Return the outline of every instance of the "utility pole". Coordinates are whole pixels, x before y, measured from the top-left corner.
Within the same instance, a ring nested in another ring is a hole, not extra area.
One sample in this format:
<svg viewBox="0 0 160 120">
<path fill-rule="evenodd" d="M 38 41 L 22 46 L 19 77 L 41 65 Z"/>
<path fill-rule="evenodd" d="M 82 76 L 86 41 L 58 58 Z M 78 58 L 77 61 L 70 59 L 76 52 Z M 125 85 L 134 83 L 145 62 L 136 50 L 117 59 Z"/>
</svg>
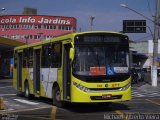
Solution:
<svg viewBox="0 0 160 120">
<path fill-rule="evenodd" d="M 155 15 L 154 28 L 154 32 L 153 47 L 153 61 L 152 72 L 151 76 L 152 74 L 152 86 L 155 86 L 156 88 L 157 84 L 157 65 L 158 51 L 158 42 L 159 34 L 158 36 L 159 32 L 159 21 L 160 9 L 159 11 L 160 7 L 160 0 L 156 0 L 156 11 Z"/>
<path fill-rule="evenodd" d="M 90 29 L 92 32 L 93 28 L 93 21 L 95 18 L 96 17 L 92 16 L 90 18 L 90 27 L 91 27 Z"/>
<path fill-rule="evenodd" d="M 159 23 L 160 11 L 160 0 L 154 0 L 156 1 L 155 6 L 156 4 L 155 16 L 154 20 L 151 19 L 147 17 L 133 9 L 129 8 L 128 6 L 124 4 L 121 4 L 119 5 L 130 10 L 140 15 L 150 21 L 154 23 L 154 28 L 153 43 L 153 56 L 151 68 L 151 74 L 152 86 L 156 87 L 157 85 L 157 67 L 158 51 L 158 44 L 159 34 L 158 36 L 159 32 L 160 22 Z M 150 28 L 149 30 L 151 31 Z"/>
</svg>

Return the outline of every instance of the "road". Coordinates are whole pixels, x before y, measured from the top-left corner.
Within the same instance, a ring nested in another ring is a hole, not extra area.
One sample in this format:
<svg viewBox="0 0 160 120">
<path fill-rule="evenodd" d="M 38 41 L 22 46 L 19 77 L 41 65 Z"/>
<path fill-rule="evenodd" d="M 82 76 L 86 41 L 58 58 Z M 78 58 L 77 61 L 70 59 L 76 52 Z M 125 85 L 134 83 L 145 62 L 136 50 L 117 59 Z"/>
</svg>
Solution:
<svg viewBox="0 0 160 120">
<path fill-rule="evenodd" d="M 159 115 L 160 107 L 160 91 L 156 89 L 152 89 L 146 90 L 149 88 L 145 87 L 140 87 L 135 85 L 133 86 L 132 95 L 133 98 L 132 101 L 113 103 L 109 105 L 99 104 L 69 104 L 64 108 L 58 108 L 54 106 L 52 106 L 52 102 L 50 99 L 40 98 L 35 98 L 31 100 L 27 100 L 22 96 L 17 96 L 15 91 L 12 86 L 11 87 L 12 83 L 9 79 L 7 83 L 5 80 L 1 80 L 0 83 L 0 96 L 4 97 L 4 102 L 6 106 L 6 110 L 0 110 L 1 118 L 2 120 L 6 120 L 8 118 L 18 120 L 26 120 L 30 119 L 39 120 L 89 120 L 109 120 L 113 119 L 122 120 L 133 119 L 131 120 L 140 119 L 138 120 L 145 118 L 150 120 L 154 119 L 155 120 L 159 120 L 160 118 L 160 113 Z"/>
</svg>

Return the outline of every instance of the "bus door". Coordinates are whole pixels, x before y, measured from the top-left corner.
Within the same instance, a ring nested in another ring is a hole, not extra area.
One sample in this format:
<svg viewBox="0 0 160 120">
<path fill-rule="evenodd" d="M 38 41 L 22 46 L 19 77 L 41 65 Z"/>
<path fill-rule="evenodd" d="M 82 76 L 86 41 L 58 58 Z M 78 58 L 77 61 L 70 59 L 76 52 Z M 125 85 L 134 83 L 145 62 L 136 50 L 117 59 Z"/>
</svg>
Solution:
<svg viewBox="0 0 160 120">
<path fill-rule="evenodd" d="M 69 54 L 70 46 L 72 45 L 68 44 L 65 44 L 64 47 L 63 55 L 64 53 L 63 58 L 63 94 L 64 100 L 70 100 L 70 91 L 71 77 L 71 67 L 70 63 Z"/>
<path fill-rule="evenodd" d="M 18 59 L 17 72 L 17 90 L 21 90 L 22 88 L 22 52 L 19 52 L 18 54 L 18 58 L 17 61 Z"/>
<path fill-rule="evenodd" d="M 34 52 L 34 56 L 33 71 L 33 76 L 34 90 L 34 94 L 35 92 L 38 96 L 40 93 L 40 49 L 35 49 Z"/>
</svg>

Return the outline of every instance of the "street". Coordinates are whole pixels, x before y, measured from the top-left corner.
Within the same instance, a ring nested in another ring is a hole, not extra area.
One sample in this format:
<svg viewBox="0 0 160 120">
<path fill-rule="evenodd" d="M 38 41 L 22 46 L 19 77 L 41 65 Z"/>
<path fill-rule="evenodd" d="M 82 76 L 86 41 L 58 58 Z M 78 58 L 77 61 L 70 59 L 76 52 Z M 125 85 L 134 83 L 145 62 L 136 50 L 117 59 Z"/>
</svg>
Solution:
<svg viewBox="0 0 160 120">
<path fill-rule="evenodd" d="M 116 119 L 121 120 L 128 119 L 142 119 L 142 118 L 146 119 L 150 118 L 150 120 L 154 119 L 155 120 L 159 120 L 160 118 L 159 109 L 160 111 L 160 89 L 151 87 L 151 85 L 147 84 L 143 84 L 141 83 L 133 85 L 132 90 L 132 99 L 131 101 L 123 102 L 113 103 L 109 105 L 103 104 L 69 104 L 64 108 L 58 108 L 54 106 L 52 106 L 52 102 L 50 99 L 42 98 L 35 98 L 31 100 L 28 100 L 22 96 L 17 96 L 15 91 L 12 86 L 12 80 L 4 79 L 0 81 L 0 96 L 3 97 L 6 108 L 5 110 L 0 110 L 1 118 L 3 120 L 9 119 L 20 120 L 26 120 L 30 119 L 39 120 L 51 120 L 49 119 L 56 120 L 71 120 L 69 119 L 76 120 L 103 120 Z"/>
</svg>

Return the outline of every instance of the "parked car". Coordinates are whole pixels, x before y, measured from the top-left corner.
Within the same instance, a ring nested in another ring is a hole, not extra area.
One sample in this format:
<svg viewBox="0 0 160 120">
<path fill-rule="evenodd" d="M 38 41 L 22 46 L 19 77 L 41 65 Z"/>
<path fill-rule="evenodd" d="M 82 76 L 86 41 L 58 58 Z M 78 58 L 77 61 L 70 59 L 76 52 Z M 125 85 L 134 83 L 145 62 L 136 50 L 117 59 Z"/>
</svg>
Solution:
<svg viewBox="0 0 160 120">
<path fill-rule="evenodd" d="M 137 83 L 144 80 L 144 71 L 142 69 L 138 68 L 133 68 L 131 69 L 132 83 Z"/>
</svg>

